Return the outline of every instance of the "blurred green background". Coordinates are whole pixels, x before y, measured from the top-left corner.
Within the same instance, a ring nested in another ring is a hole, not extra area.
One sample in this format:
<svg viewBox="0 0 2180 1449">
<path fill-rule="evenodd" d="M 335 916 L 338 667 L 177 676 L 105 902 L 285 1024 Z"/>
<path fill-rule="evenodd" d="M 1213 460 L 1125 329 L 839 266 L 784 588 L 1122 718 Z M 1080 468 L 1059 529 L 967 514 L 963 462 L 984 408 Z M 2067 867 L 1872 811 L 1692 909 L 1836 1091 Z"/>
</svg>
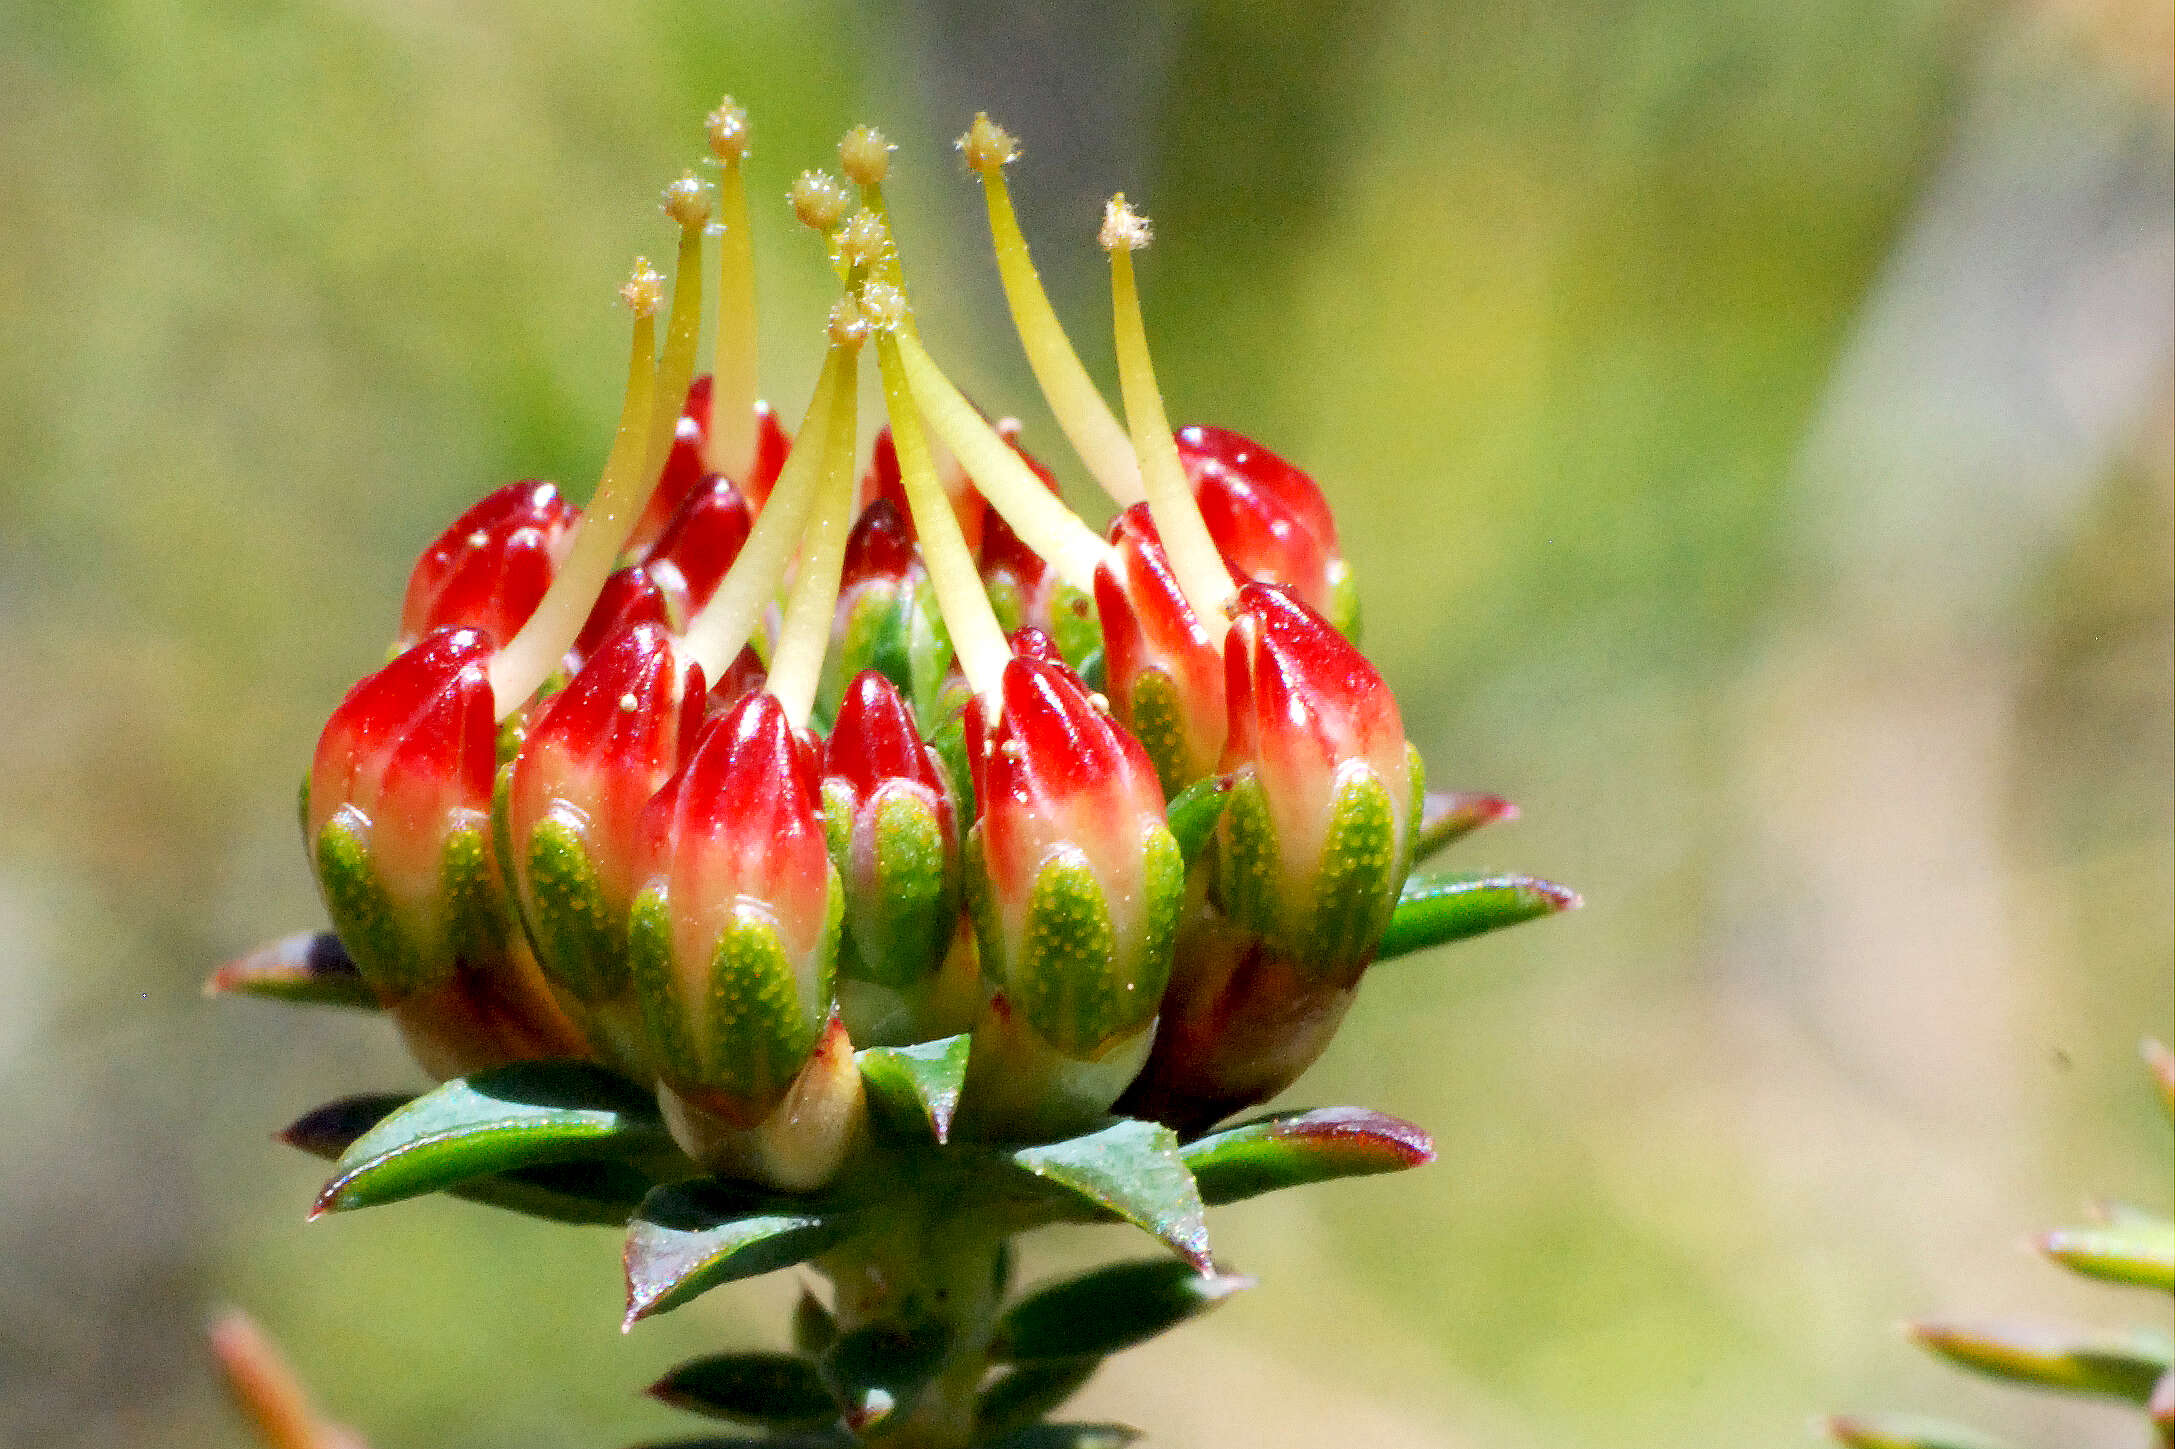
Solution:
<svg viewBox="0 0 2180 1449">
<path fill-rule="evenodd" d="M 1920 1361 L 1892 1325 L 1924 1310 L 2151 1318 L 2160 1302 L 2078 1289 L 2019 1247 L 2097 1193 L 2167 1204 L 2171 1145 L 2133 1056 L 2173 1022 L 2173 19 L 2161 0 L 2056 0 L 2018 7 L 1908 0 L 1091 7 L 239 0 L 0 5 L 0 316 L 0 993 L 0 1443 L 242 1445 L 199 1340 L 216 1303 L 260 1314 L 337 1414 L 384 1448 L 610 1448 L 679 1426 L 635 1390 L 687 1352 L 772 1338 L 791 1283 L 732 1289 L 623 1338 L 615 1239 L 429 1202 L 304 1227 L 318 1168 L 266 1134 L 325 1097 L 418 1082 L 381 1024 L 199 999 L 211 964 L 320 917 L 293 831 L 293 786 L 327 708 L 385 647 L 409 559 L 459 505 L 512 476 L 593 479 L 616 409 L 623 326 L 611 296 L 632 251 L 671 251 L 653 196 L 701 151 L 700 115 L 730 89 L 756 118 L 755 192 L 768 200 L 854 121 L 877 120 L 903 145 L 891 187 L 933 348 L 1056 463 L 949 140 L 984 105 L 1024 138 L 1016 192 L 1059 304 L 1104 372 L 1095 203 L 1123 187 L 1160 225 L 1141 271 L 1171 410 L 1255 433 L 1324 481 L 1363 583 L 1368 638 L 1440 783 L 1503 790 L 1526 815 L 1459 848 L 1462 863 L 1536 870 L 1584 890 L 1584 912 L 1384 969 L 1296 1100 L 1378 1105 L 1438 1133 L 1435 1168 L 1227 1210 L 1213 1221 L 1223 1255 L 1265 1284 L 1164 1347 L 1118 1360 L 1081 1400 L 1172 1445 L 1735 1446 L 1802 1443 L 1819 1410 L 1919 1406 L 2057 1447 L 2141 1443 L 2127 1415 L 1989 1390 Z M 781 210 L 761 243 L 769 393 L 801 406 L 830 274 Z M 1115 1248 L 1089 1234 L 1051 1239 L 1033 1270 Z"/>
</svg>

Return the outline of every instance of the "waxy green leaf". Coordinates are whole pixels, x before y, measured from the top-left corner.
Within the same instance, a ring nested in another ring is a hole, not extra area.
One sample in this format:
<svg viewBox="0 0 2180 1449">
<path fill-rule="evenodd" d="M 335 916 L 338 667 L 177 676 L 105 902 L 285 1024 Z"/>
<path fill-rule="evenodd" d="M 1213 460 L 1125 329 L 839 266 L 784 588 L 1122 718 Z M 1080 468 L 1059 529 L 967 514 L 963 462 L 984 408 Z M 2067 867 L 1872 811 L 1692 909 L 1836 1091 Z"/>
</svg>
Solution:
<svg viewBox="0 0 2180 1449">
<path fill-rule="evenodd" d="M 1123 1119 L 1099 1131 L 1059 1142 L 1016 1149 L 1011 1155 L 1012 1164 L 1082 1204 L 1117 1216 L 1160 1239 L 1205 1274 L 1211 1271 L 1208 1229 L 1204 1219 L 1204 1205 L 1172 1129 L 1136 1119 Z"/>
<path fill-rule="evenodd" d="M 2109 1224 L 2063 1229 L 2047 1233 L 2038 1243 L 2040 1251 L 2053 1260 L 2085 1276 L 2106 1281 L 2173 1291 L 2175 1286 L 2176 1233 L 2173 1222 L 2117 1221 Z"/>
<path fill-rule="evenodd" d="M 1420 862 L 1485 825 L 1518 818 L 1518 808 L 1498 795 L 1480 792 L 1429 791 L 1424 795 L 1420 819 L 1417 825 L 1413 859 Z"/>
<path fill-rule="evenodd" d="M 848 1236 L 857 1225 L 853 1213 L 740 1189 L 713 1179 L 658 1187 L 644 1201 L 631 1222 L 623 1257 L 628 1293 L 624 1331 L 642 1318 L 674 1308 L 721 1284 L 792 1266 L 828 1250 Z"/>
<path fill-rule="evenodd" d="M 668 1155 L 673 1149 L 649 1092 L 602 1068 L 581 1062 L 525 1062 L 453 1080 L 399 1108 L 360 1136 L 341 1154 L 336 1173 L 321 1192 L 311 1216 L 393 1202 L 525 1168 L 573 1162 L 627 1161 Z"/>
<path fill-rule="evenodd" d="M 883 1123 L 900 1135 L 946 1143 L 968 1065 L 971 1037 L 966 1033 L 905 1047 L 874 1047 L 858 1052 L 856 1058 L 870 1101 Z"/>
<path fill-rule="evenodd" d="M 544 1164 L 473 1180 L 447 1190 L 450 1196 L 551 1221 L 578 1225 L 621 1226 L 655 1183 L 647 1173 L 628 1162 L 604 1161 Z M 370 1128 L 414 1099 L 402 1094 L 365 1094 L 335 1100 L 307 1113 L 278 1135 L 280 1140 L 318 1157 L 333 1161 Z"/>
<path fill-rule="evenodd" d="M 1017 1362 L 1106 1356 L 1144 1342 L 1216 1306 L 1255 1281 L 1244 1276 L 1198 1273 L 1189 1264 L 1168 1258 L 1112 1264 L 1038 1290 L 1005 1311 L 999 1323 L 993 1353 L 999 1360 Z"/>
<path fill-rule="evenodd" d="M 976 1412 L 976 1426 L 980 1440 L 995 1437 L 1038 1422 L 1081 1389 L 1102 1365 L 1103 1359 L 1094 1355 L 1076 1359 L 1048 1359 L 1011 1366 L 999 1374 L 980 1394 Z"/>
<path fill-rule="evenodd" d="M 295 1004 L 331 1006 L 372 1011 L 382 1008 L 338 938 L 330 932 L 305 933 L 284 937 L 220 967 L 206 980 L 206 996 L 247 996 Z"/>
<path fill-rule="evenodd" d="M 1179 847 L 1183 865 L 1193 865 L 1210 839 L 1229 801 L 1232 787 L 1231 775 L 1215 775 L 1197 781 L 1180 792 L 1167 806 L 1167 825 Z"/>
<path fill-rule="evenodd" d="M 849 1429 L 860 1435 L 897 1413 L 908 1412 L 945 1363 L 953 1339 L 946 1324 L 934 1320 L 910 1325 L 887 1323 L 871 1324 L 843 1334 L 820 1356 L 817 1370 Z"/>
<path fill-rule="evenodd" d="M 813 1363 L 802 1357 L 783 1353 L 751 1352 L 709 1355 L 679 1365 L 650 1387 L 648 1394 L 671 1406 L 707 1416 L 783 1428 L 812 1428 L 828 1425 L 838 1417 L 838 1409 Z"/>
<path fill-rule="evenodd" d="M 2146 1334 L 2110 1337 L 2015 1325 L 1973 1325 L 1930 1322 L 1910 1325 L 1909 1335 L 1922 1346 L 1951 1362 L 2009 1381 L 2117 1398 L 2138 1405 L 2145 1404 L 2161 1376 L 2172 1367 L 2172 1341 Z"/>
<path fill-rule="evenodd" d="M 1340 1178 L 1395 1171 L 1429 1163 L 1436 1153 L 1426 1131 L 1402 1120 L 1360 1108 L 1337 1107 L 1274 1115 L 1233 1126 L 1185 1144 L 1180 1151 L 1207 1206 L 1224 1204 L 1284 1188 Z"/>
<path fill-rule="evenodd" d="M 1881 1414 L 1836 1416 L 1824 1421 L 1825 1432 L 1849 1449 L 2013 1449 L 2010 1444 L 1980 1432 L 1938 1420 L 1909 1415 Z"/>
<path fill-rule="evenodd" d="M 1380 962 L 1580 906 L 1580 896 L 1560 885 L 1521 875 L 1417 875 L 1407 879 L 1376 952 Z"/>
</svg>

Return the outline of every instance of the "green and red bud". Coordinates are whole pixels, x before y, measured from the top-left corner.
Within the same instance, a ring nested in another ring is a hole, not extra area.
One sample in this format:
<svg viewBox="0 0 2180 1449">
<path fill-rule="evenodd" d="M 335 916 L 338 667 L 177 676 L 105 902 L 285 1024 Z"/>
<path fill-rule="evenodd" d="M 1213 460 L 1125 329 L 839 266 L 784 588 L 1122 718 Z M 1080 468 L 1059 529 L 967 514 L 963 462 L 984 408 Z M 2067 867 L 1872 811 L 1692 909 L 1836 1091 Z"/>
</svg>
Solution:
<svg viewBox="0 0 2180 1449">
<path fill-rule="evenodd" d="M 1305 472 L 1242 434 L 1209 425 L 1189 425 L 1176 431 L 1175 442 L 1203 521 L 1223 557 L 1239 577 L 1285 585 L 1349 639 L 1359 637 L 1359 598 L 1351 569 L 1340 552 L 1332 513 L 1318 485 Z"/>
<path fill-rule="evenodd" d="M 508 772 L 501 819 L 516 901 L 542 971 L 573 1002 L 599 1050 L 613 1065 L 637 1077 L 650 1075 L 628 968 L 627 936 L 644 808 L 679 766 L 701 723 L 705 692 L 701 670 L 681 653 L 666 630 L 645 622 L 629 628 L 595 651 L 565 689 L 552 696 L 532 723 Z"/>
<path fill-rule="evenodd" d="M 1218 905 L 1242 928 L 1259 936 L 1311 977 L 1348 985 L 1367 965 L 1384 930 L 1409 864 L 1423 783 L 1420 762 L 1407 741 L 1393 693 L 1367 659 L 1323 618 L 1284 588 L 1253 582 L 1240 589 L 1226 642 L 1228 730 L 1221 766 L 1235 781 L 1217 832 L 1216 880 Z"/>
<path fill-rule="evenodd" d="M 843 884 L 845 909 L 839 973 L 842 1010 L 855 1041 L 864 1045 L 898 1045 L 948 1034 L 921 1020 L 921 991 L 936 976 L 954 943 L 960 908 L 960 849 L 955 808 L 936 753 L 921 738 L 912 712 L 891 680 L 868 669 L 852 680 L 825 745 L 822 793 L 830 852 Z"/>
<path fill-rule="evenodd" d="M 522 945 L 511 937 L 505 896 L 489 834 L 497 733 L 486 669 L 494 644 L 481 630 L 449 628 L 429 635 L 350 689 L 322 732 L 305 789 L 303 824 L 316 878 L 333 926 L 374 994 L 394 1012 L 419 1059 L 435 1074 L 450 1074 L 527 1057 L 581 1054 L 582 1044 L 550 999 Z"/>
<path fill-rule="evenodd" d="M 684 762 L 641 813 L 628 957 L 653 1063 L 662 1082 L 693 1108 L 742 1129 L 757 1126 L 774 1110 L 804 1068 L 831 1013 L 842 910 L 841 884 L 828 853 L 815 749 L 791 728 L 777 698 L 760 692 L 706 721 Z"/>
<path fill-rule="evenodd" d="M 420 556 L 407 582 L 397 649 L 405 649 L 437 629 L 474 627 L 500 643 L 513 636 L 539 604 L 551 582 L 576 514 L 551 483 L 527 480 L 499 488 L 466 510 Z"/>
<path fill-rule="evenodd" d="M 1002 628 L 1010 633 L 1023 628 L 1035 628 L 1050 635 L 1065 660 L 1080 673 L 1102 643 L 1096 613 L 1090 596 L 1066 582 L 1045 558 L 1027 545 L 996 509 L 986 517 L 978 554 L 979 571 Z M 1059 493 L 1057 480 L 1050 470 L 1019 444 L 1020 424 L 1012 418 L 1001 420 L 994 429 L 1052 495 Z"/>
<path fill-rule="evenodd" d="M 997 719 L 987 720 L 982 706 L 969 709 L 969 754 L 980 811 L 969 849 L 968 893 L 978 932 L 983 972 L 1042 1042 L 1075 1062 L 1102 1060 L 1141 1036 L 1154 1020 L 1171 966 L 1185 875 L 1178 847 L 1166 825 L 1163 793 L 1143 747 L 1105 713 L 1074 674 L 1061 665 L 1018 655 L 1004 669 Z"/>
<path fill-rule="evenodd" d="M 917 551 L 906 518 L 892 500 L 880 496 L 865 508 L 846 541 L 831 640 L 819 697 L 827 706 L 840 702 L 850 680 L 867 669 L 885 675 L 915 706 L 919 718 L 930 718 L 953 655 L 926 568 Z"/>
<path fill-rule="evenodd" d="M 1113 557 L 1099 567 L 1095 585 L 1098 616 L 1103 633 L 1106 682 L 1115 716 L 1143 742 L 1169 798 L 1217 769 L 1227 729 L 1225 667 L 1214 638 L 1193 611 L 1158 537 L 1148 506 L 1137 503 L 1121 513 L 1112 526 Z"/>
</svg>

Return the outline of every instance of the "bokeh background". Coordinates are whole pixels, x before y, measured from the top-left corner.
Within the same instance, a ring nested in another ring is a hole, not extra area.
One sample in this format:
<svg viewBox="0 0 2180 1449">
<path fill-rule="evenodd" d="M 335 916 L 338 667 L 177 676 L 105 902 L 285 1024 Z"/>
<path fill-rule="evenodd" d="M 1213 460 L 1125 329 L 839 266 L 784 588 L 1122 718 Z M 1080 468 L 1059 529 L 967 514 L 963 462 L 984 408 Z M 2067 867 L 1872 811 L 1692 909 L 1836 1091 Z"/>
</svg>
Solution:
<svg viewBox="0 0 2180 1449">
<path fill-rule="evenodd" d="M 429 1202 L 304 1227 L 317 1167 L 266 1136 L 319 1099 L 419 1080 L 380 1024 L 199 998 L 211 964 L 320 918 L 293 830 L 293 786 L 326 709 L 383 650 L 410 557 L 462 503 L 512 476 L 593 479 L 616 409 L 623 325 L 610 295 L 633 251 L 670 249 L 654 194 L 702 151 L 698 117 L 730 88 L 757 118 L 756 194 L 770 199 L 854 121 L 877 120 L 902 144 L 893 196 L 933 347 L 1055 462 L 949 139 L 983 105 L 1024 137 L 1016 191 L 1060 307 L 1104 371 L 1097 201 L 1124 188 L 1161 227 L 1142 265 L 1153 341 L 1174 415 L 1244 428 L 1323 479 L 1364 586 L 1368 638 L 1440 783 L 1501 789 L 1526 809 L 1458 854 L 1575 883 L 1585 911 L 1384 969 L 1296 1101 L 1375 1104 L 1436 1130 L 1435 1168 L 1222 1211 L 1222 1254 L 1266 1281 L 1200 1326 L 1112 1365 L 1081 1405 L 1152 1427 L 1158 1445 L 1737 1446 L 1803 1443 L 1819 1410 L 1914 1406 L 2075 1449 L 2142 1443 L 2127 1415 L 1989 1389 L 1919 1360 L 1893 1325 L 1926 1310 L 2141 1320 L 2170 1305 L 2076 1288 L 2021 1245 L 2098 1193 L 2167 1205 L 2172 1137 L 2142 1083 L 2135 1042 L 2173 1030 L 2173 32 L 2163 0 L 1774 0 L 1005 7 L 405 0 L 12 0 L 0 20 L 0 971 L 0 1443 L 242 1445 L 200 1344 L 213 1305 L 243 1304 L 270 1325 L 333 1410 L 384 1449 L 606 1449 L 685 1426 L 634 1391 L 688 1352 L 769 1341 L 791 1284 L 756 1283 L 621 1336 L 615 1238 Z M 761 245 L 769 393 L 801 405 L 830 273 L 782 210 Z M 1087 1233 L 1043 1243 L 1034 1270 L 1115 1247 Z"/>
</svg>

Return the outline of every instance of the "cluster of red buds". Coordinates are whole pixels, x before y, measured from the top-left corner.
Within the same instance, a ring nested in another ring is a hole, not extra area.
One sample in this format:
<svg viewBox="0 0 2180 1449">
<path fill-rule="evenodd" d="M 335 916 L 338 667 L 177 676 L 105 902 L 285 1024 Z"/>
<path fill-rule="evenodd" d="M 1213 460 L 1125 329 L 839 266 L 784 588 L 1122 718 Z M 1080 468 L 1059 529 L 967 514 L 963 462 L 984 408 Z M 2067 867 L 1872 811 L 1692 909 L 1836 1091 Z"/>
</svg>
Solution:
<svg viewBox="0 0 2180 1449">
<path fill-rule="evenodd" d="M 1062 432 L 1118 513 L 1102 532 L 1064 505 L 1052 473 L 958 391 L 920 339 L 883 193 L 892 147 L 866 126 L 841 143 L 842 179 L 806 171 L 789 195 L 796 217 L 824 236 L 840 286 L 817 390 L 791 435 L 757 393 L 755 298 L 745 187 L 746 117 L 730 100 L 708 119 L 716 189 L 690 174 L 661 203 L 680 234 L 672 287 L 640 259 L 622 294 L 634 318 L 626 398 L 598 488 L 581 510 L 547 482 L 510 483 L 463 512 L 414 566 L 389 662 L 356 683 L 325 725 L 301 800 L 309 856 L 339 940 L 427 1069 L 444 1078 L 521 1060 L 581 1057 L 657 1091 L 677 1143 L 710 1170 L 793 1191 L 829 1182 L 858 1151 L 867 1111 L 854 1050 L 970 1037 L 960 1123 L 983 1141 L 1046 1141 L 1128 1112 L 1193 1133 L 1282 1089 L 1321 1052 L 1382 943 L 1427 823 L 1422 770 L 1391 691 L 1357 645 L 1357 590 L 1318 484 L 1264 446 L 1220 427 L 1171 427 L 1153 375 L 1132 268 L 1150 225 L 1116 195 L 1102 218 L 1124 411 L 1117 418 L 1087 375 L 1039 284 L 1004 180 L 1016 143 L 981 114 L 958 145 L 985 194 L 1001 279 L 1029 360 Z M 858 468 L 858 370 L 874 352 L 887 421 Z M 707 269 L 718 314 L 711 374 L 696 375 Z"/>
</svg>

